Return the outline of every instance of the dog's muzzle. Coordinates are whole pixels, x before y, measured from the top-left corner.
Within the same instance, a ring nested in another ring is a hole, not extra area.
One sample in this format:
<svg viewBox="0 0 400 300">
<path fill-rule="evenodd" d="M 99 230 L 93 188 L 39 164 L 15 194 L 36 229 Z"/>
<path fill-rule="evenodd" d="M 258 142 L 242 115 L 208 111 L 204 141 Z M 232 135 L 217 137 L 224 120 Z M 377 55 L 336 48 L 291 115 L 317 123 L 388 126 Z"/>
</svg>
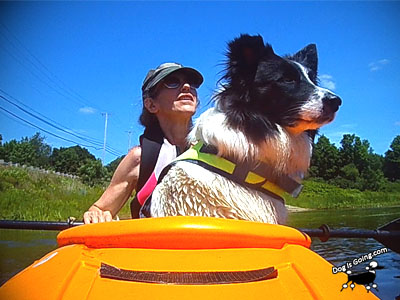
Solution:
<svg viewBox="0 0 400 300">
<path fill-rule="evenodd" d="M 334 114 L 338 110 L 342 103 L 342 102 L 341 98 L 336 95 L 331 93 L 327 93 L 322 100 L 323 104 L 323 114 L 326 115 L 330 115 Z"/>
</svg>

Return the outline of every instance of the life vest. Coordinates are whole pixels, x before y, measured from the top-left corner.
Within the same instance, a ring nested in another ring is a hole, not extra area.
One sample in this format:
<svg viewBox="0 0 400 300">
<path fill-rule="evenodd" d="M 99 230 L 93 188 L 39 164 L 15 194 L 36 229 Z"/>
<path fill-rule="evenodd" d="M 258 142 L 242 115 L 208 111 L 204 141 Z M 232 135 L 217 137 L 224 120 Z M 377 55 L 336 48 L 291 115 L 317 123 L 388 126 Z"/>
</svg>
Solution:
<svg viewBox="0 0 400 300">
<path fill-rule="evenodd" d="M 285 192 L 293 197 L 298 197 L 303 187 L 302 185 L 287 175 L 281 175 L 279 176 L 273 175 L 273 169 L 266 163 L 259 161 L 255 167 L 245 163 L 235 163 L 228 159 L 217 155 L 218 151 L 214 146 L 206 145 L 202 142 L 198 142 L 171 162 L 161 173 L 158 180 L 159 183 L 173 165 L 180 161 L 185 161 L 199 165 L 211 171 L 227 178 L 241 185 L 261 192 L 280 201 L 284 202 L 284 198 Z M 150 218 L 150 206 L 151 196 L 146 202 L 142 208 L 142 215 Z"/>
<path fill-rule="evenodd" d="M 150 127 L 146 128 L 144 134 L 140 136 L 141 154 L 141 160 L 139 172 L 139 176 L 136 188 L 136 194 L 130 205 L 132 218 L 139 218 L 139 211 L 144 203 L 151 194 L 157 183 L 159 175 L 164 167 L 173 160 L 177 156 L 179 149 L 171 144 L 166 140 L 158 123 Z"/>
</svg>

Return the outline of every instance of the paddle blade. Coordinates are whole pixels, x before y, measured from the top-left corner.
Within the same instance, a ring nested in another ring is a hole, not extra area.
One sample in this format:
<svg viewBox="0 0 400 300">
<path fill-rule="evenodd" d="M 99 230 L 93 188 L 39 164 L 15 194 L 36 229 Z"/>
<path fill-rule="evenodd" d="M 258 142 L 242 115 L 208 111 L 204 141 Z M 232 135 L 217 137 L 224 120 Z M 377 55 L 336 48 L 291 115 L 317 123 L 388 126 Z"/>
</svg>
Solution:
<svg viewBox="0 0 400 300">
<path fill-rule="evenodd" d="M 377 231 L 380 232 L 384 231 L 389 232 L 390 232 L 390 236 L 382 235 L 378 235 L 375 239 L 388 248 L 397 253 L 400 253 L 400 218 L 398 218 L 391 222 L 378 228 Z"/>
<path fill-rule="evenodd" d="M 378 230 L 392 231 L 396 231 L 400 232 L 400 218 L 396 219 L 387 224 L 384 225 L 378 228 Z"/>
</svg>

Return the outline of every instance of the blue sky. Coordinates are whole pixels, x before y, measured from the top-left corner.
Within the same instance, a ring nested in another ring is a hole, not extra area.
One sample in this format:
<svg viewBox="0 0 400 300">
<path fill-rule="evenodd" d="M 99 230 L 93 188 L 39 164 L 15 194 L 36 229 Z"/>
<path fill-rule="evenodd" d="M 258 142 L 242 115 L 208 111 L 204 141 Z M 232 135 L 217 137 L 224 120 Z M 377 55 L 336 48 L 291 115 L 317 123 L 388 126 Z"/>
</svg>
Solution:
<svg viewBox="0 0 400 300">
<path fill-rule="evenodd" d="M 0 115 L 0 131 L 4 141 L 32 136 L 41 127 L 47 143 L 53 147 L 67 147 L 77 144 L 83 145 L 98 158 L 102 158 L 102 146 L 104 135 L 105 111 L 109 114 L 108 122 L 106 163 L 127 152 L 129 145 L 136 145 L 142 130 L 138 123 L 141 107 L 141 84 L 148 70 L 164 62 L 173 61 L 197 68 L 206 78 L 199 92 L 201 104 L 198 114 L 210 106 L 209 100 L 222 73 L 226 43 L 242 33 L 259 34 L 281 55 L 294 53 L 310 43 L 316 43 L 319 54 L 319 72 L 321 84 L 341 96 L 343 103 L 335 121 L 319 131 L 338 145 L 344 133 L 353 133 L 368 140 L 376 153 L 383 154 L 387 151 L 394 137 L 400 133 L 400 2 L 393 1 L 383 2 L 310 1 L 282 2 L 215 1 L 193 2 L 186 1 L 62 2 L 0 2 Z M 60 139 L 49 133 L 65 138 Z"/>
</svg>

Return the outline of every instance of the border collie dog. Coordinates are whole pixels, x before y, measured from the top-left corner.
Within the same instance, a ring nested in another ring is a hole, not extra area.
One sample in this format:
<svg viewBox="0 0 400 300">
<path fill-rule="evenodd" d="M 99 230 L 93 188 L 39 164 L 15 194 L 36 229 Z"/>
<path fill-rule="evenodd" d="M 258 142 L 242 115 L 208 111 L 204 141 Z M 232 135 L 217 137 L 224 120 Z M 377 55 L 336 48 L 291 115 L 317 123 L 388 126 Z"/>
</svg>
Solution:
<svg viewBox="0 0 400 300">
<path fill-rule="evenodd" d="M 201 143 L 204 155 L 214 155 L 217 167 L 207 167 L 207 163 L 194 159 L 178 160 L 173 163 L 153 192 L 149 210 L 151 217 L 186 215 L 186 216 L 207 216 L 248 220 L 277 224 L 285 224 L 287 214 L 282 196 L 284 192 L 294 195 L 298 193 L 301 186 L 298 182 L 302 179 L 310 164 L 313 140 L 317 129 L 333 120 L 336 112 L 341 104 L 341 99 L 331 91 L 317 86 L 317 66 L 318 62 L 316 46 L 311 44 L 292 56 L 281 57 L 275 54 L 271 46 L 264 43 L 261 36 L 242 35 L 229 43 L 225 73 L 222 79 L 222 88 L 215 97 L 215 105 L 198 118 L 188 138 L 191 144 Z M 238 172 L 218 167 L 221 161 L 233 168 L 240 167 Z M 232 176 L 234 172 L 242 174 Z"/>
</svg>

